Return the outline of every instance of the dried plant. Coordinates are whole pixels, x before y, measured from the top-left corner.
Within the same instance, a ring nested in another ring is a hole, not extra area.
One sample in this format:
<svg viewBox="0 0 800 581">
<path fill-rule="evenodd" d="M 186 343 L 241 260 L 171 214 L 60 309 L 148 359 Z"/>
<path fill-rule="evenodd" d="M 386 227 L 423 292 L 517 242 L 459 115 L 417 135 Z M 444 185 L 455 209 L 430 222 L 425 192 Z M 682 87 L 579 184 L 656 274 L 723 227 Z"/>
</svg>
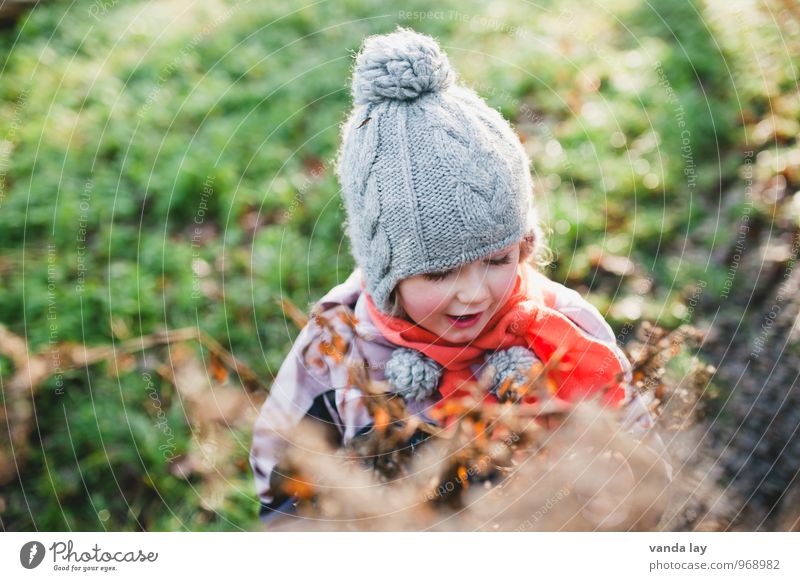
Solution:
<svg viewBox="0 0 800 581">
<path fill-rule="evenodd" d="M 311 316 L 326 332 L 325 340 L 304 355 L 311 360 L 325 355 L 349 366 L 350 389 L 359 389 L 374 421 L 372 428 L 340 448 L 332 446 L 314 424 L 303 422 L 284 436 L 292 443 L 281 466 L 281 493 L 297 496 L 298 517 L 275 522 L 276 529 L 309 530 L 656 530 L 669 499 L 664 457 L 620 428 L 621 418 L 629 411 L 601 405 L 599 397 L 569 404 L 555 397 L 556 386 L 551 377 L 558 361 L 532 367 L 523 383 L 506 382 L 498 391 L 499 401 L 487 401 L 488 374 L 468 387 L 468 396 L 443 402 L 429 413 L 439 424 L 430 426 L 409 412 L 402 397 L 391 392 L 387 383 L 369 378 L 367 361 L 346 356 L 358 352 L 353 314 L 335 314 L 354 335 L 343 336 L 331 320 L 317 313 Z M 662 401 L 667 395 L 663 366 L 692 333 L 686 329 L 671 335 L 649 326 L 639 334 L 634 361 L 634 379 L 640 392 L 658 384 Z"/>
</svg>

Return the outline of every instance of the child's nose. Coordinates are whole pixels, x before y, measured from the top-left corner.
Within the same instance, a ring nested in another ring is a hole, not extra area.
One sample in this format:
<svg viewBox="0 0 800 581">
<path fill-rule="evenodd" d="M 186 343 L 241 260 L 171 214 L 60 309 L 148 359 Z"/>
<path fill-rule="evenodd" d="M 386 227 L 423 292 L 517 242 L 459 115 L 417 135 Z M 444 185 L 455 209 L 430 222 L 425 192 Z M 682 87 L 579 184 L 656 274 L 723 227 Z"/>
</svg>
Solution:
<svg viewBox="0 0 800 581">
<path fill-rule="evenodd" d="M 491 296 L 485 271 L 477 268 L 466 269 L 459 281 L 459 288 L 456 297 L 458 301 L 466 305 L 481 306 L 487 306 L 487 303 Z"/>
</svg>

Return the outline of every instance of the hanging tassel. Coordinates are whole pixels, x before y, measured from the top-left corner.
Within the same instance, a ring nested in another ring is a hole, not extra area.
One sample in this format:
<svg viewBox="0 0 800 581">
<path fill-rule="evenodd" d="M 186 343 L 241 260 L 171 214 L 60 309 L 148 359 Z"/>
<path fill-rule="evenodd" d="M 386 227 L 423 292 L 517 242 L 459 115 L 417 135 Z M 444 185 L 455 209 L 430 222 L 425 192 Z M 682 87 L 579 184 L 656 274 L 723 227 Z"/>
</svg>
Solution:
<svg viewBox="0 0 800 581">
<path fill-rule="evenodd" d="M 386 379 L 392 387 L 392 391 L 399 394 L 407 401 L 421 401 L 433 395 L 437 389 L 442 375 L 442 366 L 418 351 L 406 348 L 397 348 L 386 364 L 385 373 Z"/>
<path fill-rule="evenodd" d="M 527 380 L 527 375 L 530 369 L 535 363 L 540 361 L 533 352 L 523 346 L 516 346 L 505 350 L 496 351 L 487 357 L 486 365 L 493 377 L 490 384 L 490 391 L 501 401 L 509 400 L 518 401 L 522 398 L 520 392 L 512 388 L 507 390 L 501 395 L 499 391 L 509 377 L 512 384 L 524 384 Z"/>
</svg>

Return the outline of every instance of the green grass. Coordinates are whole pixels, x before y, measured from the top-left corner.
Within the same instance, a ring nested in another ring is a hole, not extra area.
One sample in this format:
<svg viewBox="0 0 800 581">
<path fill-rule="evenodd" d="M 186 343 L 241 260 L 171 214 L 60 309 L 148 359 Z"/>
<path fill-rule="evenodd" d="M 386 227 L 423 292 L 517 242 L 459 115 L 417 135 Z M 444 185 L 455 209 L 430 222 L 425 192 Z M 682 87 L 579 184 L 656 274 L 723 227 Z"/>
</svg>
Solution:
<svg viewBox="0 0 800 581">
<path fill-rule="evenodd" d="M 653 278 L 641 314 L 669 327 L 681 323 L 679 304 L 698 279 L 718 293 L 727 266 L 707 263 L 710 252 L 736 235 L 732 229 L 711 235 L 699 228 L 719 210 L 722 184 L 736 183 L 747 136 L 742 125 L 742 110 L 764 116 L 772 88 L 760 82 L 761 71 L 748 56 L 778 43 L 776 29 L 759 36 L 732 33 L 739 21 L 692 2 L 680 0 L 659 5 L 619 0 L 588 14 L 584 4 L 492 2 L 490 14 L 481 2 L 437 4 L 445 18 L 408 21 L 376 1 L 323 2 L 297 11 L 291 2 L 255 3 L 217 2 L 184 10 L 177 4 L 119 3 L 96 20 L 87 16 L 91 3 L 39 5 L 13 29 L 1 32 L 0 136 L 9 142 L 0 220 L 0 321 L 37 351 L 56 340 L 100 345 L 165 329 L 198 325 L 270 382 L 296 333 L 275 301 L 282 296 L 306 307 L 352 270 L 332 162 L 338 142 L 338 129 L 350 106 L 348 78 L 352 54 L 368 34 L 391 32 L 398 23 L 438 36 L 462 78 L 518 125 L 532 158 L 540 210 L 553 231 L 550 242 L 557 256 L 549 275 L 587 292 L 618 328 L 628 319 L 612 306 L 637 294 L 636 279 Z M 140 374 L 170 360 L 167 350 L 157 350 L 152 361 L 140 357 L 117 377 L 100 366 L 64 374 L 65 394 L 57 397 L 53 379 L 44 384 L 35 399 L 37 424 L 20 485 L 4 490 L 3 526 L 9 529 L 220 530 L 255 527 L 256 505 L 246 461 L 250 427 L 238 427 L 239 446 L 230 462 L 242 465 L 226 483 L 220 510 L 204 509 L 197 493 L 201 477 L 179 478 L 164 460 Z M 195 426 L 164 380 L 157 382 L 181 453 L 191 448 Z M 597 270 L 592 258 L 599 251 L 633 259 L 637 275 L 625 281 Z M 690 136 L 691 180 L 681 150 L 687 130 Z M 787 63 L 776 62 L 771 77 L 792 75 Z M 687 236 L 702 258 L 682 255 Z M 404 11 L 430 10 L 424 2 L 414 2 Z M 2 378 L 10 377 L 10 363 L 0 359 Z"/>
</svg>

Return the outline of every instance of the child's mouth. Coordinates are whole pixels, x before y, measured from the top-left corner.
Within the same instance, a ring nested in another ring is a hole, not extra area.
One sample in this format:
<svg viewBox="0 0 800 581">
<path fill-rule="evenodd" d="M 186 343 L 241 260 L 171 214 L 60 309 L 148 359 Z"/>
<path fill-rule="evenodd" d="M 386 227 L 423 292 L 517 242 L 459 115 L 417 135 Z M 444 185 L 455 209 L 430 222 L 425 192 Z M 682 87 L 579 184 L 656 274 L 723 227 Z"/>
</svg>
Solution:
<svg viewBox="0 0 800 581">
<path fill-rule="evenodd" d="M 446 315 L 448 319 L 455 327 L 462 328 L 470 327 L 471 326 L 478 322 L 484 312 L 475 313 L 475 314 L 459 316 Z"/>
</svg>

